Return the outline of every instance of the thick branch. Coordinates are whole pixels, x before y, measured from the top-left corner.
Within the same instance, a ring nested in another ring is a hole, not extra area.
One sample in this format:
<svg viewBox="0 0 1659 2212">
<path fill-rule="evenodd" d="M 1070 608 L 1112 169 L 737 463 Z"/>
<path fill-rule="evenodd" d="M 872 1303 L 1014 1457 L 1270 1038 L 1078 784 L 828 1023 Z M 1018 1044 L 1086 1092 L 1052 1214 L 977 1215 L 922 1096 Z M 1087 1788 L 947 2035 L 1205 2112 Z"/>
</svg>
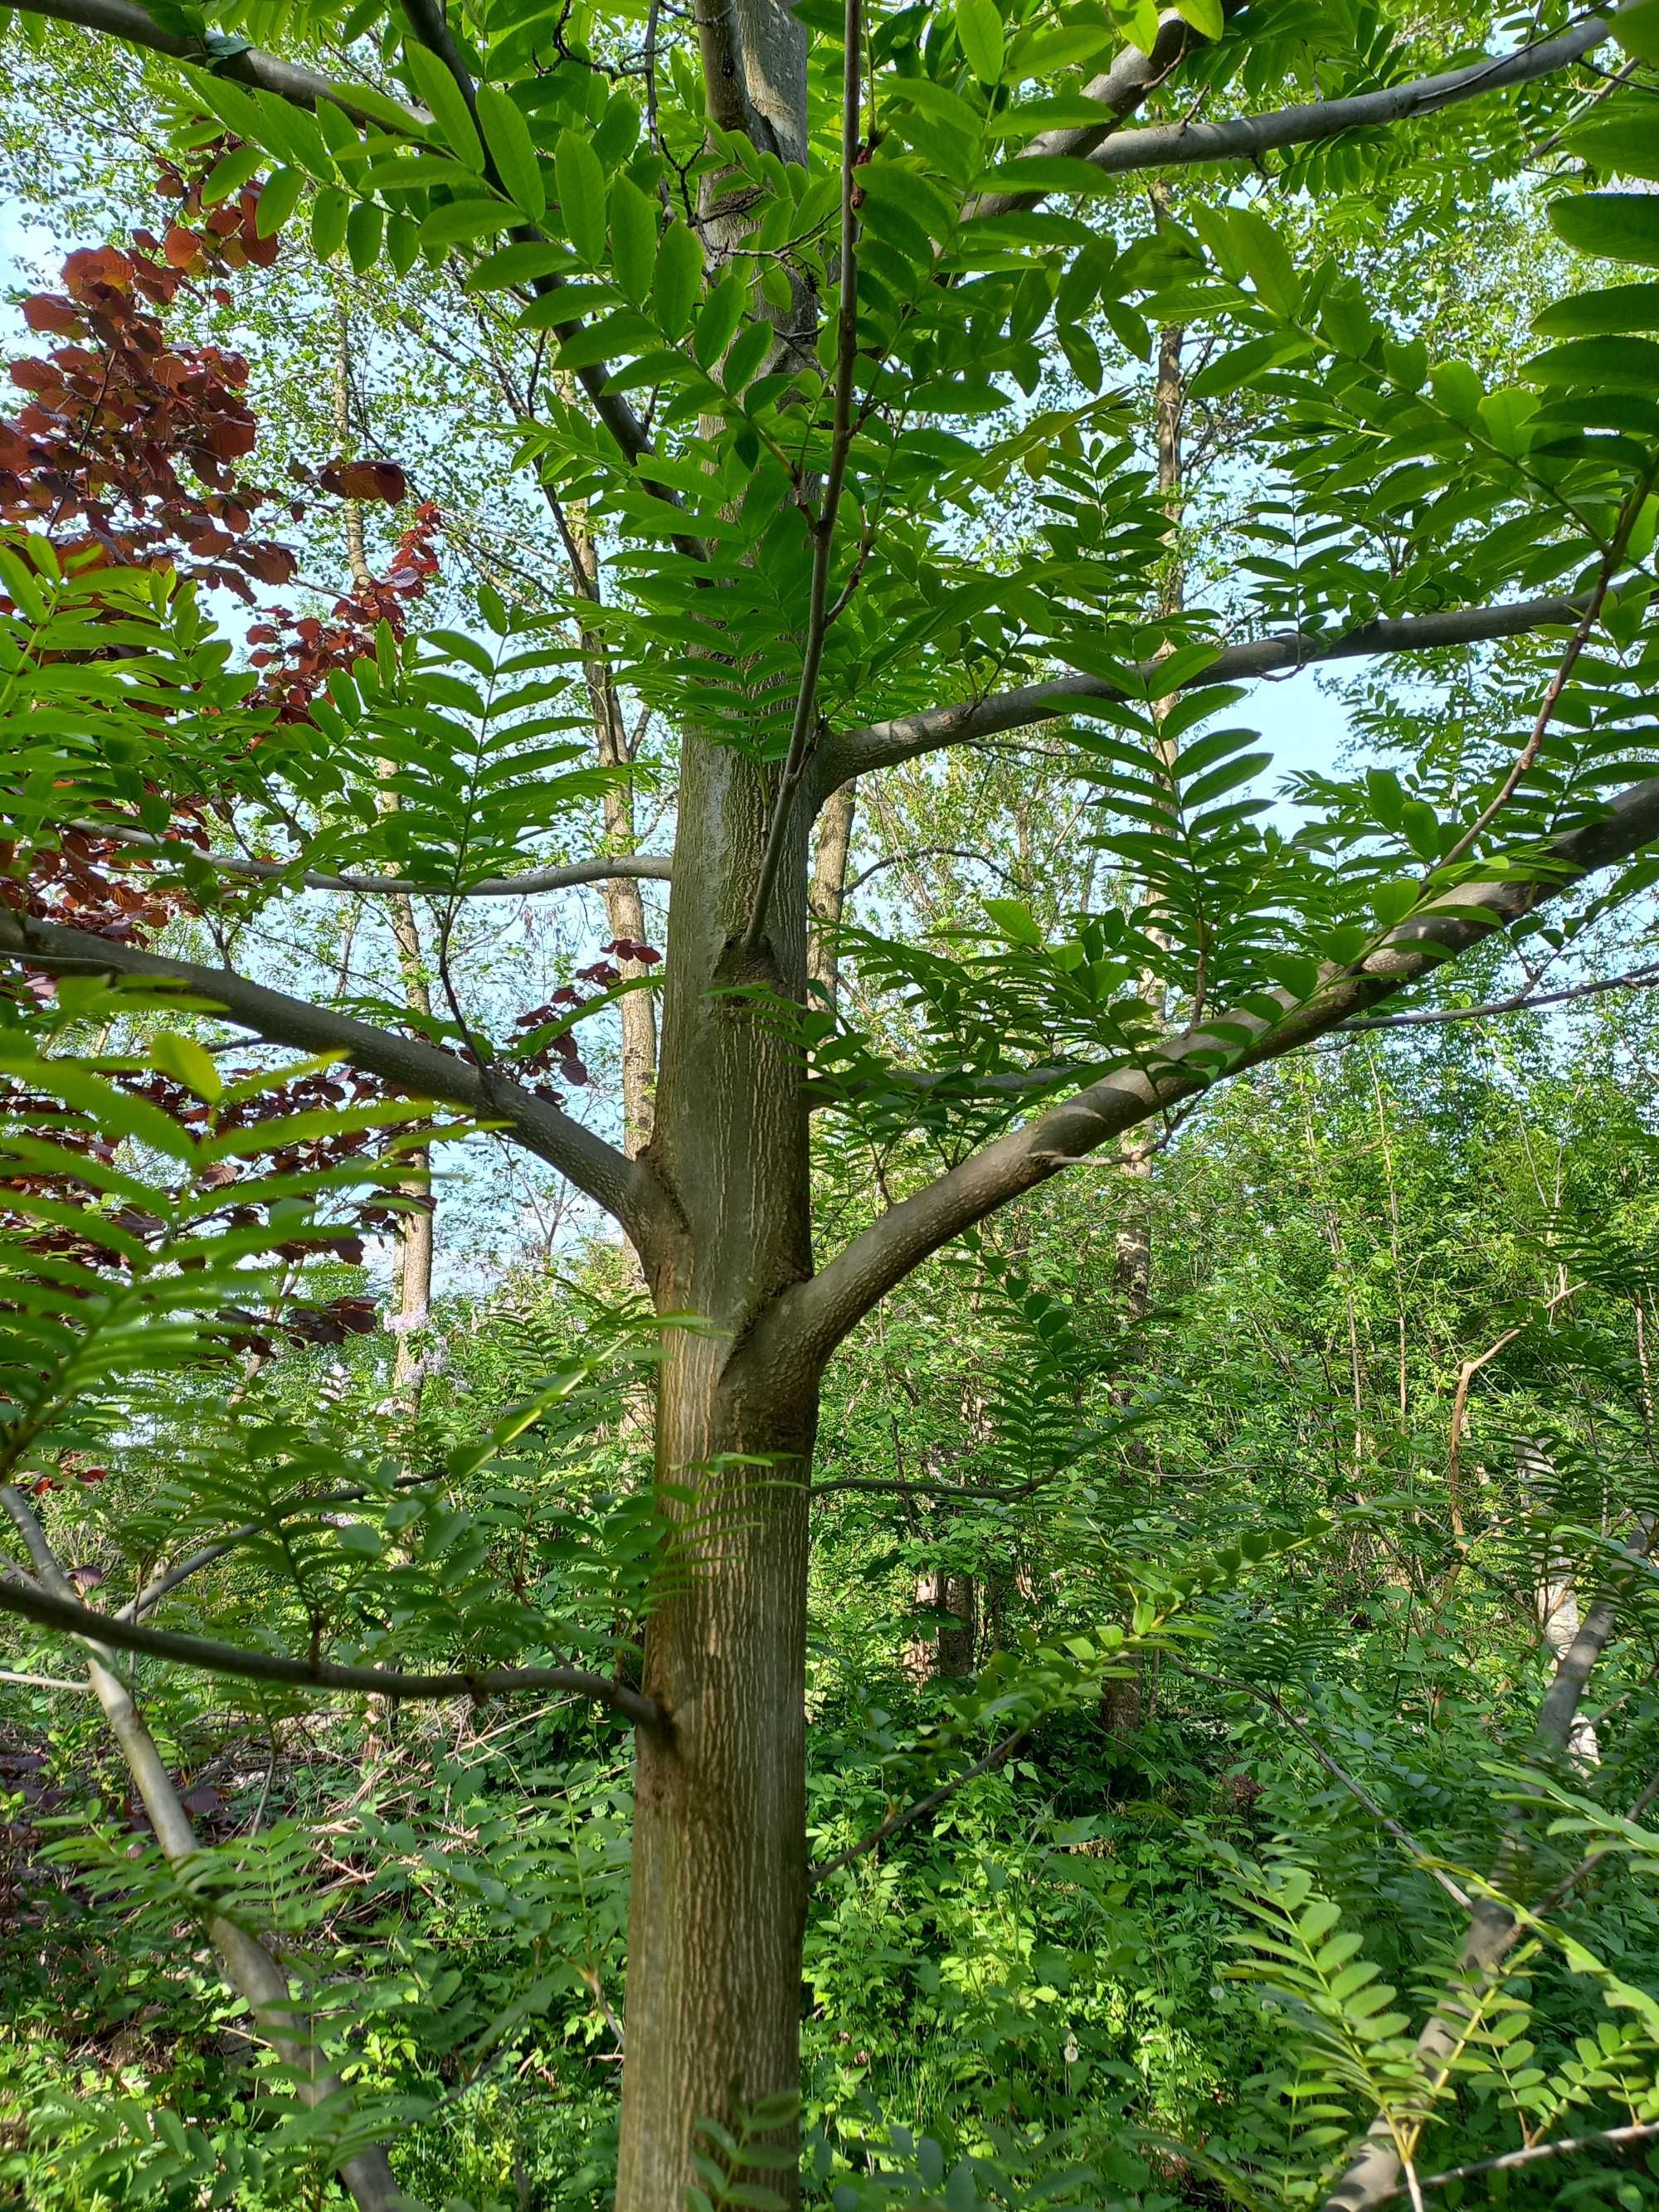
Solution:
<svg viewBox="0 0 1659 2212">
<path fill-rule="evenodd" d="M 1296 145 L 1319 143 L 1352 130 L 1388 125 L 1426 115 L 1480 95 L 1528 82 L 1574 64 L 1612 36 L 1612 23 L 1607 16 L 1594 16 L 1553 38 L 1504 56 L 1363 94 L 1218 123 L 1176 123 L 1117 132 L 1085 155 L 1091 165 L 1109 173 L 1232 161 L 1257 162 L 1269 152 Z"/>
<path fill-rule="evenodd" d="M 313 109 L 319 101 L 330 102 L 360 124 L 379 131 L 386 127 L 383 96 L 377 95 L 374 111 L 356 103 L 352 87 L 337 85 L 318 73 L 255 48 L 219 57 L 189 33 L 168 29 L 136 0 L 0 0 L 0 3 L 21 12 L 44 15 L 174 58 L 189 61 L 226 77 L 270 92 L 296 105 Z M 424 131 L 433 120 L 423 110 L 410 109 L 411 132 Z"/>
<path fill-rule="evenodd" d="M 1340 635 L 1284 633 L 1224 648 L 1181 690 L 1257 679 L 1338 659 L 1421 651 L 1501 640 L 1546 628 L 1573 628 L 1588 603 L 1582 598 L 1540 598 L 1492 606 L 1376 621 Z M 1102 678 L 1079 673 L 837 733 L 825 743 L 819 754 L 819 797 L 851 778 L 949 744 L 985 738 L 1074 714 L 1087 714 L 1091 700 L 1122 701 L 1126 691 Z M 1149 659 L 1139 671 L 1151 690 L 1159 664 Z"/>
<path fill-rule="evenodd" d="M 1117 54 L 1108 70 L 1083 88 L 1083 96 L 1099 104 L 1102 112 L 1098 124 L 1045 131 L 1023 149 L 1020 158 L 1089 157 L 1174 70 L 1193 46 L 1206 42 L 1172 8 L 1161 12 L 1153 46 L 1149 54 L 1127 46 Z M 1036 205 L 1047 196 L 1047 186 L 981 193 L 963 210 L 964 218 L 998 216 Z M 1227 12 L 1233 12 L 1240 0 L 1223 0 Z M 1011 174 L 1018 167 L 1018 161 L 1009 164 Z"/>
<path fill-rule="evenodd" d="M 258 860 L 203 850 L 178 839 L 164 839 L 126 824 L 86 819 L 66 825 L 81 834 L 118 842 L 137 851 L 176 861 L 203 864 L 214 872 L 254 881 L 284 880 L 311 890 L 381 896 L 423 896 L 439 899 L 522 896 L 580 886 L 630 879 L 671 881 L 673 861 L 666 855 L 604 856 L 505 877 L 487 878 L 464 886 L 388 875 L 333 874 L 307 870 L 294 877 L 292 862 Z"/>
<path fill-rule="evenodd" d="M 667 1718 L 655 1701 L 611 1678 L 567 1667 L 531 1667 L 423 1674 L 305 1660 L 151 1628 L 17 1583 L 0 1583 L 0 1608 L 58 1632 L 240 1679 L 335 1692 L 373 1694 L 421 1702 L 465 1698 L 477 1700 L 526 1692 L 561 1691 L 601 1704 L 641 1728 L 663 1730 Z"/>
<path fill-rule="evenodd" d="M 1600 818 L 1540 849 L 1528 875 L 1460 884 L 1390 931 L 1352 967 L 1330 971 L 1306 1001 L 1281 990 L 1221 1015 L 1109 1071 L 1088 1087 L 974 1154 L 915 1195 L 893 1206 L 841 1252 L 819 1275 L 784 1292 L 760 1323 L 741 1357 L 760 1360 L 821 1362 L 865 1312 L 933 1251 L 1015 1196 L 1045 1182 L 1126 1132 L 1209 1089 L 1217 1080 L 1305 1045 L 1522 916 L 1585 874 L 1627 857 L 1659 836 L 1659 776 L 1620 793 Z"/>
<path fill-rule="evenodd" d="M 175 982 L 219 1007 L 228 1020 L 271 1042 L 311 1053 L 331 1051 L 412 1096 L 445 1103 L 482 1118 L 504 1121 L 516 1140 L 552 1165 L 621 1222 L 637 1242 L 648 1235 L 657 1211 L 656 1188 L 647 1171 L 556 1107 L 504 1077 L 421 1041 L 403 1036 L 266 988 L 231 971 L 157 956 L 64 927 L 24 921 L 0 908 L 0 956 L 55 971 L 99 973 Z"/>
</svg>

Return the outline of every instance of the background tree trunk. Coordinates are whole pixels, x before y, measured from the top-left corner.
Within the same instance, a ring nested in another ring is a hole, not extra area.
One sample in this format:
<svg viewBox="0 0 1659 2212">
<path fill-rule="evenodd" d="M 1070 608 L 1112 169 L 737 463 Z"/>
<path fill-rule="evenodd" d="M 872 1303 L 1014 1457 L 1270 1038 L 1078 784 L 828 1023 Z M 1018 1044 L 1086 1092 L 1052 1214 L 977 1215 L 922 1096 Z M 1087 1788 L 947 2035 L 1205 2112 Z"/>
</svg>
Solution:
<svg viewBox="0 0 1659 2212">
<path fill-rule="evenodd" d="M 836 935 L 844 912 L 848 864 L 856 810 L 856 780 L 850 780 L 833 792 L 822 810 L 808 896 L 812 924 L 809 943 L 808 979 L 813 995 L 833 1012 L 838 1001 L 840 957 Z"/>
</svg>

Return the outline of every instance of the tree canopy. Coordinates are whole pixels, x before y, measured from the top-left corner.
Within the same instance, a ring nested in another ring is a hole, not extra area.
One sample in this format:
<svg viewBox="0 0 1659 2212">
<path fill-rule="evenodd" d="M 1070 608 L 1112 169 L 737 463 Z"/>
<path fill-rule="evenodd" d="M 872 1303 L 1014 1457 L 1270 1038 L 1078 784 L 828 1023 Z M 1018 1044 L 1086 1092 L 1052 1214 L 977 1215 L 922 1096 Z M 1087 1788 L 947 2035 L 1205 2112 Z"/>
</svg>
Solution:
<svg viewBox="0 0 1659 2212">
<path fill-rule="evenodd" d="M 1659 2122 L 1651 1877 L 1652 1144 L 1647 1064 L 1658 771 L 1659 0 L 1586 16 L 1259 0 L 617 3 L 6 0 L 20 257 L 14 413 L 0 425 L 1 1497 L 15 1540 L 0 1589 L 24 1661 L 9 1675 L 21 1791 L 4 1979 L 17 1995 L 15 2175 L 29 2202 L 558 2205 L 1371 2204 L 1476 2188 L 1647 2203 Z M 198 2079 L 76 2097 L 29 1990 L 62 1968 L 99 2036 L 161 2010 Z M 258 2057 L 203 2057 L 228 2003 Z M 517 2129 L 511 2084 L 532 2075 L 553 2117 Z"/>
</svg>

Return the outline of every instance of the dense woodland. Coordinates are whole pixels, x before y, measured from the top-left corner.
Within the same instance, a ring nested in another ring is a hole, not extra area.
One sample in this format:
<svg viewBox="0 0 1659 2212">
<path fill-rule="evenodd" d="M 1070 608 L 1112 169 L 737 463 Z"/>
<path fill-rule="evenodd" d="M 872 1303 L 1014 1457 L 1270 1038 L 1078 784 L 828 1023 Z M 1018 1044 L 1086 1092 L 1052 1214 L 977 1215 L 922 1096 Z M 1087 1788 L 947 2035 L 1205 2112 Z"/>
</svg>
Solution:
<svg viewBox="0 0 1659 2212">
<path fill-rule="evenodd" d="M 1659 0 L 1599 14 L 1363 0 L 4 0 L 0 231 L 9 258 L 0 496 L 0 2200 L 39 2212 L 646 2212 L 1530 2207 L 1659 2207 Z"/>
</svg>

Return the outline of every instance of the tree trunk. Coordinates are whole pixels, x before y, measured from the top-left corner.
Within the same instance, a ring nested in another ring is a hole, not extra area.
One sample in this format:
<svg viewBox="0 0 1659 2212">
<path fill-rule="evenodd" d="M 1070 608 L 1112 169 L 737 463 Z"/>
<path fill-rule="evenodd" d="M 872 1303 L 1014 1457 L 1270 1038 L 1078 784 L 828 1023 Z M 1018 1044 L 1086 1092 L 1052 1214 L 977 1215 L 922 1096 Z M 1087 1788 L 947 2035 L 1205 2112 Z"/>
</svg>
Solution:
<svg viewBox="0 0 1659 2212">
<path fill-rule="evenodd" d="M 605 851 L 613 854 L 631 854 L 637 849 L 632 769 L 633 752 L 605 643 L 597 633 L 583 625 L 580 637 L 599 765 L 617 772 L 604 790 L 602 799 Z M 658 1039 L 655 1001 L 650 991 L 631 991 L 620 999 L 623 1144 L 631 1157 L 650 1142 L 653 1119 Z M 572 583 L 577 595 L 597 607 L 601 600 L 598 555 L 585 507 L 574 506 L 564 519 Z M 601 887 L 613 942 L 648 943 L 642 890 L 636 878 L 608 878 Z M 618 956 L 617 965 L 629 981 L 647 975 L 649 968 L 626 956 Z"/>
<path fill-rule="evenodd" d="M 647 1630 L 646 1687 L 672 1715 L 672 1741 L 641 1736 L 637 1755 L 626 2002 L 626 2045 L 618 2212 L 674 2212 L 684 2203 L 690 2148 L 700 2119 L 732 2123 L 743 2106 L 797 2091 L 806 1881 L 805 1757 L 806 1500 L 802 1478 L 811 1458 L 814 1401 L 782 1407 L 721 1386 L 719 1340 L 676 1331 L 665 1354 L 658 1408 L 659 1478 L 696 1491 L 696 1503 L 676 1517 L 688 1551 Z M 726 1462 L 726 1454 L 767 1457 L 777 1472 Z"/>
<path fill-rule="evenodd" d="M 851 779 L 831 793 L 820 815 L 812 875 L 808 893 L 812 925 L 809 945 L 808 981 L 814 997 L 833 1012 L 838 1001 L 840 960 L 836 935 L 845 906 L 847 870 L 856 807 L 856 781 Z"/>
<path fill-rule="evenodd" d="M 406 1154 L 411 1175 L 401 1189 L 421 1201 L 418 1207 L 403 1216 L 398 1230 L 394 1262 L 393 1397 L 410 1413 L 419 1412 L 425 1369 L 412 1338 L 426 1326 L 429 1315 L 434 1253 L 434 1212 L 431 1194 L 429 1150 L 423 1147 Z M 407 892 L 387 896 L 387 907 L 406 1007 L 428 1023 L 432 1015 L 430 992 L 413 900 Z M 352 459 L 350 328 L 344 301 L 337 306 L 334 398 L 337 459 Z M 348 562 L 354 592 L 366 602 L 376 582 L 367 554 L 362 502 L 348 498 L 342 505 Z M 379 799 L 383 811 L 397 807 L 398 799 L 389 787 L 391 763 L 382 762 L 380 771 L 384 787 Z"/>
<path fill-rule="evenodd" d="M 807 808 L 781 790 L 779 770 L 688 732 L 683 744 L 653 1136 L 642 1156 L 677 1217 L 643 1255 L 659 1314 L 696 1314 L 700 1326 L 665 1328 L 656 1408 L 659 1512 L 680 1546 L 647 1628 L 645 1685 L 669 1717 L 670 1732 L 638 1739 L 617 2212 L 681 2212 L 698 2120 L 731 2121 L 759 2099 L 797 2096 L 805 1893 L 805 1693 L 807 1491 L 820 1382 L 817 1365 L 745 1340 L 781 1292 L 811 1276 L 812 1260 L 807 1118 L 799 1048 L 775 1008 L 805 1003 Z M 737 0 L 697 21 L 712 118 L 786 161 L 807 160 L 805 32 L 784 0 Z M 752 222 L 753 194 L 742 174 L 703 178 L 702 248 L 718 260 L 743 247 Z M 768 913 L 756 915 L 771 811 L 781 804 L 786 826 Z M 794 2172 L 743 2174 L 795 2199 Z M 793 343 L 817 314 L 805 297 L 785 320 Z M 797 2141 L 793 2118 L 775 2139 Z"/>
<path fill-rule="evenodd" d="M 668 1739 L 641 1737 L 637 1753 L 618 2212 L 679 2212 L 697 2120 L 731 2121 L 738 2106 L 797 2090 L 805 1881 L 804 1712 L 808 1471 L 817 1416 L 817 1373 L 777 1359 L 744 1358 L 744 1336 L 772 1298 L 811 1272 L 807 1130 L 797 1050 L 777 1023 L 741 991 L 801 1001 L 805 988 L 805 917 L 799 893 L 778 898 L 757 956 L 745 963 L 739 951 L 754 900 L 766 827 L 767 779 L 734 748 L 690 743 L 683 771 L 670 933 L 677 951 L 665 999 L 655 1133 L 646 1155 L 678 1215 L 647 1261 L 659 1312 L 698 1314 L 703 1327 L 665 1328 L 656 1403 L 659 1509 L 675 1547 L 647 1633 L 645 1683 L 672 1722 Z M 806 868 L 804 825 L 789 841 L 778 881 L 798 887 Z"/>
<path fill-rule="evenodd" d="M 1553 1656 L 1559 1671 L 1579 1639 L 1583 1627 L 1580 1605 L 1571 1559 L 1552 1546 L 1534 1595 L 1543 1642 Z M 1515 1453 L 1517 1476 L 1541 1516 L 1549 1510 L 1548 1492 L 1555 1471 L 1549 1455 L 1535 1441 L 1518 1441 Z M 1565 1746 L 1568 1755 L 1583 1768 L 1593 1768 L 1600 1763 L 1599 1741 L 1593 1721 L 1575 1707 Z"/>
<path fill-rule="evenodd" d="M 909 1652 L 910 1671 L 919 1679 L 951 1679 L 972 1671 L 976 1633 L 977 1602 L 974 1577 L 935 1568 L 916 1577 L 915 1595 L 917 1609 L 932 1611 L 938 1621 L 933 1634 L 917 1636 Z"/>
</svg>

